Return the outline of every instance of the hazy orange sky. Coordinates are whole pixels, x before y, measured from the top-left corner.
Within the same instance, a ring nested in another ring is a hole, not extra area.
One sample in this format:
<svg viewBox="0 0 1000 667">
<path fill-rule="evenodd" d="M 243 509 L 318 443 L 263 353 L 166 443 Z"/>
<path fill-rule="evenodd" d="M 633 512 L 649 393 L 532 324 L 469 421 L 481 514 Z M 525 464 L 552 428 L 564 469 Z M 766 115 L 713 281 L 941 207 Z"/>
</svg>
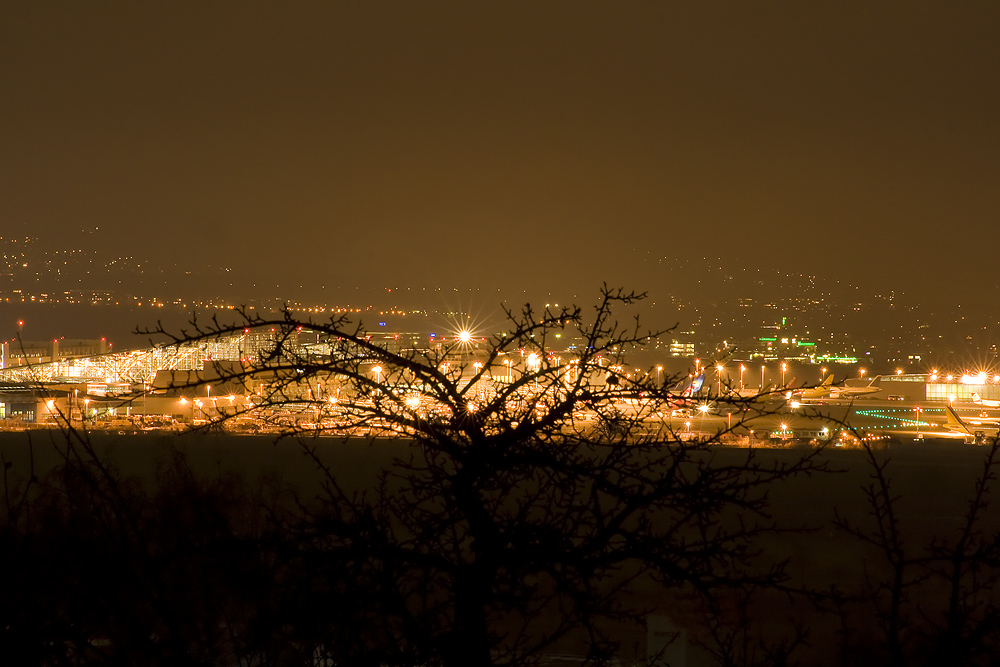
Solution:
<svg viewBox="0 0 1000 667">
<path fill-rule="evenodd" d="M 265 282 L 282 270 L 295 282 L 394 285 L 545 285 L 562 291 L 611 280 L 658 290 L 658 259 L 710 255 L 744 265 L 775 263 L 807 270 L 851 273 L 860 282 L 954 291 L 973 279 L 998 289 L 991 257 L 1000 234 L 1000 5 L 994 2 L 626 3 L 311 2 L 29 3 L 1 0 L 0 16 L 0 225 L 5 233 L 35 235 L 53 243 L 72 230 L 98 228 L 108 245 L 165 261 L 224 262 Z"/>
</svg>

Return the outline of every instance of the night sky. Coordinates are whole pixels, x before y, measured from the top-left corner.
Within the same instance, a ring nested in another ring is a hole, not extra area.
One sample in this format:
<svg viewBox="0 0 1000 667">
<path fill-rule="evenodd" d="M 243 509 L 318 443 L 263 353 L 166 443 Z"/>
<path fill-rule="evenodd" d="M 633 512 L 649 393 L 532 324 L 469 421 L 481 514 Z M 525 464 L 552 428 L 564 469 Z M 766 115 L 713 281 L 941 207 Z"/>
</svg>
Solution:
<svg viewBox="0 0 1000 667">
<path fill-rule="evenodd" d="M 718 257 L 737 266 L 779 265 L 798 272 L 843 273 L 859 283 L 936 294 L 972 293 L 981 304 L 995 298 L 995 248 L 1000 237 L 1000 5 L 994 2 L 469 3 L 1 2 L 0 16 L 0 226 L 4 233 L 34 235 L 53 245 L 76 230 L 100 228 L 90 241 L 160 261 L 231 266 L 243 280 L 336 286 L 542 287 L 557 292 L 589 290 L 608 280 L 663 294 L 662 263 L 677 258 Z"/>
</svg>

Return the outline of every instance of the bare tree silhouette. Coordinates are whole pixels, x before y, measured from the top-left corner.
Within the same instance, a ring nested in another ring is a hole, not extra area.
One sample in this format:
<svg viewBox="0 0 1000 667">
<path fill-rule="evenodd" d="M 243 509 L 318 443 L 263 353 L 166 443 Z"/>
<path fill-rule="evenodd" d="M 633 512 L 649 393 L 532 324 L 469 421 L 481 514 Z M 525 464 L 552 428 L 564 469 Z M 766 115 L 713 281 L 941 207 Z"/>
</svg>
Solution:
<svg viewBox="0 0 1000 667">
<path fill-rule="evenodd" d="M 326 624 L 313 650 L 352 664 L 521 665 L 563 645 L 584 646 L 586 658 L 595 665 L 609 661 L 618 651 L 617 623 L 641 623 L 649 607 L 649 591 L 694 590 L 709 598 L 719 587 L 773 585 L 784 578 L 780 564 L 768 563 L 753 542 L 761 534 L 778 530 L 768 513 L 767 488 L 777 481 L 826 469 L 812 449 L 788 460 L 763 462 L 750 449 L 720 462 L 712 447 L 741 427 L 749 412 L 730 427 L 701 438 L 675 431 L 669 414 L 687 401 L 673 379 L 627 365 L 627 354 L 667 333 L 643 329 L 637 317 L 623 325 L 615 315 L 641 301 L 643 295 L 605 287 L 590 317 L 580 308 L 506 311 L 508 330 L 475 347 L 463 333 L 433 350 L 391 350 L 343 315 L 320 321 L 298 318 L 289 310 L 270 320 L 245 310 L 237 323 L 193 322 L 190 330 L 172 335 L 176 343 L 190 343 L 248 331 L 272 331 L 269 344 L 244 365 L 216 365 L 221 381 L 241 384 L 256 396 L 253 407 L 217 414 L 220 421 L 251 412 L 263 419 L 283 419 L 289 435 L 369 433 L 405 438 L 413 444 L 381 477 L 377 488 L 362 491 L 350 485 L 350 472 L 327 468 L 306 437 L 300 440 L 327 478 L 320 500 L 302 504 L 297 527 L 297 554 L 316 589 L 352 602 L 347 609 L 312 608 L 312 623 Z M 734 399 L 750 410 L 762 409 L 754 400 Z M 307 333 L 315 344 L 299 343 Z"/>
</svg>

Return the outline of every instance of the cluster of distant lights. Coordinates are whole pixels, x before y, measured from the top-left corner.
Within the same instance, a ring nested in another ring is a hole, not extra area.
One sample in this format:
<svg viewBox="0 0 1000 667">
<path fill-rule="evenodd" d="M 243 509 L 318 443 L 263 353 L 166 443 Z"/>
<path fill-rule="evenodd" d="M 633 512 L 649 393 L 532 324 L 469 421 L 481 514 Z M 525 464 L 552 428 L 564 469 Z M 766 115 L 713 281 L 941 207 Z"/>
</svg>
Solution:
<svg viewBox="0 0 1000 667">
<path fill-rule="evenodd" d="M 934 382 L 942 381 L 946 383 L 977 384 L 981 385 L 989 383 L 1000 384 L 1000 374 L 991 375 L 985 372 L 981 372 L 974 374 L 967 372 L 959 376 L 951 374 L 939 374 L 938 370 L 933 370 L 929 376 L 929 381 Z"/>
</svg>

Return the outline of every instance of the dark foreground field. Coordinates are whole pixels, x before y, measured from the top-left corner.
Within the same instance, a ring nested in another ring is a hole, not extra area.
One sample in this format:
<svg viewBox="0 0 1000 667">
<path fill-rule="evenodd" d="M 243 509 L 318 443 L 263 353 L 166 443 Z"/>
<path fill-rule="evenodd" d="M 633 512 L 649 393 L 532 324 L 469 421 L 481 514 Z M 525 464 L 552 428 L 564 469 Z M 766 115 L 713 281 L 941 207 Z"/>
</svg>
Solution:
<svg viewBox="0 0 1000 667">
<path fill-rule="evenodd" d="M 0 454 L 5 465 L 2 555 L 8 579 L 0 609 L 0 655 L 19 656 L 18 664 L 59 664 L 65 656 L 88 656 L 91 664 L 149 664 L 145 650 L 161 655 L 160 664 L 177 664 L 180 655 L 193 664 L 234 664 L 254 656 L 283 656 L 273 664 L 307 664 L 309 658 L 294 653 L 312 623 L 345 624 L 351 615 L 351 596 L 322 588 L 308 571 L 281 571 L 277 564 L 286 545 L 267 542 L 277 508 L 309 505 L 323 491 L 324 468 L 349 489 L 373 491 L 379 473 L 408 452 L 408 442 L 391 440 L 287 439 L 201 435 L 91 436 L 89 446 L 106 470 L 87 461 L 88 474 L 64 474 L 79 463 L 59 432 L 0 433 Z M 996 576 L 1000 563 L 973 557 L 1000 529 L 1000 509 L 984 505 L 976 525 L 965 531 L 965 518 L 989 450 L 947 442 L 895 446 L 875 453 L 890 487 L 891 507 L 865 497 L 876 468 L 864 450 L 829 450 L 820 454 L 834 471 L 797 477 L 769 488 L 772 515 L 779 526 L 797 529 L 758 540 L 760 565 L 787 562 L 786 590 L 741 590 L 706 617 L 707 609 L 692 591 L 661 590 L 652 580 L 637 583 L 630 593 L 670 627 L 687 632 L 687 665 L 719 664 L 705 645 L 744 641 L 744 664 L 781 664 L 780 646 L 798 643 L 789 663 L 838 665 L 933 664 L 946 650 L 954 664 L 992 664 L 993 633 L 1000 632 Z M 622 626 L 622 660 L 643 662 L 646 638 L 642 628 Z M 754 455 L 763 463 L 800 458 L 804 450 L 757 450 Z M 746 450 L 720 448 L 711 452 L 717 465 L 744 462 Z M 248 539 L 269 558 L 248 560 L 242 543 Z M 889 532 L 879 532 L 872 507 L 892 512 L 882 524 Z M 149 627 L 159 627 L 159 638 L 150 645 Z M 874 537 L 868 544 L 851 529 Z M 570 640 L 558 650 L 573 654 Z"/>
</svg>

